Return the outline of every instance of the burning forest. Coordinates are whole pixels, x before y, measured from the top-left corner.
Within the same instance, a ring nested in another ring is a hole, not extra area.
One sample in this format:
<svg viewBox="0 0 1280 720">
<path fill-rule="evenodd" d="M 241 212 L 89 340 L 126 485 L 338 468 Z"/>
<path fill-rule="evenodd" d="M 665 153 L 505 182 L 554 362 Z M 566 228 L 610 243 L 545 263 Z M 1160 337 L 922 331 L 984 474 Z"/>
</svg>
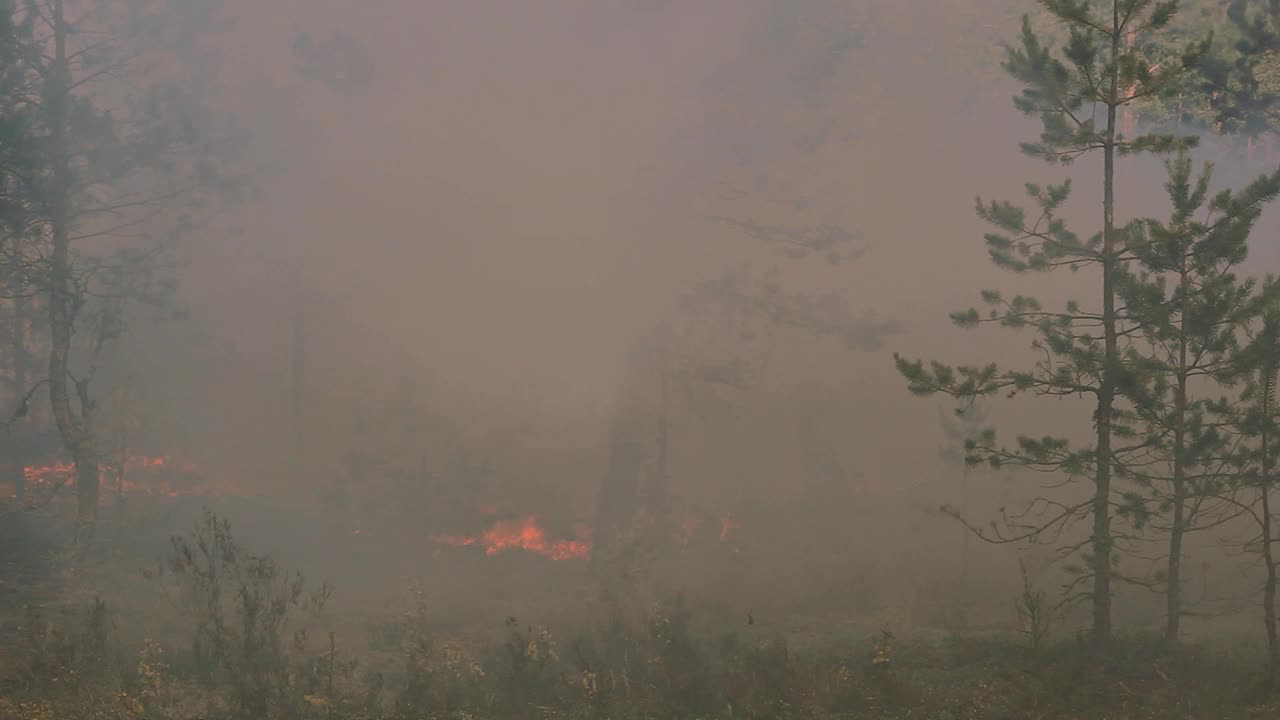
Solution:
<svg viewBox="0 0 1280 720">
<path fill-rule="evenodd" d="M 121 499 L 133 496 L 166 497 L 173 498 L 187 496 L 222 496 L 245 495 L 245 491 L 231 483 L 214 480 L 207 469 L 193 463 L 178 461 L 165 456 L 129 455 L 113 462 L 103 462 L 98 469 L 100 486 L 109 494 Z M 44 506 L 54 502 L 73 500 L 76 469 L 74 463 L 67 461 L 54 461 L 43 464 L 23 466 L 21 470 L 24 482 L 25 502 L 28 508 Z"/>
<path fill-rule="evenodd" d="M 495 520 L 490 527 L 475 535 L 437 535 L 430 538 L 434 544 L 456 547 L 474 547 L 482 550 L 486 556 L 509 551 L 522 551 L 555 560 L 576 560 L 589 558 L 592 550 L 591 538 L 592 530 L 588 524 L 579 523 L 574 529 L 572 538 L 552 539 L 535 514 Z M 696 515 L 688 513 L 671 531 L 671 540 L 686 548 L 709 534 L 704 529 L 711 526 Z M 736 539 L 738 527 L 731 515 L 724 515 L 716 525 L 714 536 L 720 544 Z"/>
<path fill-rule="evenodd" d="M 589 531 L 584 528 L 576 539 L 548 539 L 546 530 L 539 524 L 536 516 L 530 515 L 519 519 L 495 520 L 492 526 L 477 535 L 450 536 L 444 535 L 432 537 L 432 543 L 458 547 L 476 547 L 482 549 L 487 556 L 510 550 L 520 550 L 556 560 L 584 559 L 590 555 L 590 544 Z"/>
<path fill-rule="evenodd" d="M 1280 5 L 1264 0 L 545 0 L 538 2 L 272 0 L 0 0 L 0 720 L 908 720 L 1257 720 L 1280 717 Z"/>
</svg>

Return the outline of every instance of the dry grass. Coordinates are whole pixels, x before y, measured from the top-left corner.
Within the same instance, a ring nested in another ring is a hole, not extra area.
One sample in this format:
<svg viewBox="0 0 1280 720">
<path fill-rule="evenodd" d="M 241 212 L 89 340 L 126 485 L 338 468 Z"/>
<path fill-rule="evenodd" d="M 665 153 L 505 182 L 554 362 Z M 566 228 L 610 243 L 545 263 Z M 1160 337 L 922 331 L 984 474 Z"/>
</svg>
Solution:
<svg viewBox="0 0 1280 720">
<path fill-rule="evenodd" d="M 868 581 L 859 610 L 844 612 L 815 603 L 809 611 L 754 606 L 749 619 L 739 603 L 713 603 L 710 595 L 663 590 L 653 568 L 612 568 L 591 580 L 559 563 L 539 565 L 549 582 L 538 590 L 512 559 L 511 586 L 495 600 L 453 577 L 409 586 L 392 606 L 327 604 L 317 585 L 251 550 L 211 517 L 170 547 L 165 572 L 144 580 L 120 557 L 136 557 L 136 547 L 100 547 L 92 567 L 51 552 L 44 560 L 45 574 L 28 574 L 22 604 L 10 594 L 0 625 L 0 720 L 64 719 L 146 720 L 407 720 L 411 718 L 859 718 L 927 720 L 1209 718 L 1227 720 L 1280 717 L 1280 704 L 1261 687 L 1256 659 L 1195 647 L 1170 655 L 1155 640 L 1128 636 L 1104 654 L 1069 639 L 1019 634 L 1014 606 L 1028 612 L 1037 591 L 1000 598 L 1011 619 L 1007 631 L 973 627 L 974 601 L 942 587 L 910 599 Z M 110 603 L 83 591 L 87 584 L 109 589 Z M 493 613 L 525 603 L 517 619 Z M 472 614 L 460 613 L 470 593 Z"/>
</svg>

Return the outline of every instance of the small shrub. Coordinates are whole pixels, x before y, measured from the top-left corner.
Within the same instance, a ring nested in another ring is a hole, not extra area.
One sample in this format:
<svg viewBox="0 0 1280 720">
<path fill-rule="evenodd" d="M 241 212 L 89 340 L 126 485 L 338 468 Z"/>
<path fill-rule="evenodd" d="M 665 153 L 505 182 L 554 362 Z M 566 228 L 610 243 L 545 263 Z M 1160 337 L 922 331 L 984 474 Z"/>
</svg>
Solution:
<svg viewBox="0 0 1280 720">
<path fill-rule="evenodd" d="M 308 648 L 306 628 L 293 628 L 290 621 L 298 611 L 321 611 L 330 596 L 326 585 L 309 594 L 303 576 L 282 572 L 271 557 L 248 552 L 233 538 L 229 523 L 207 510 L 190 537 L 173 537 L 171 555 L 166 565 L 151 577 L 170 580 L 178 606 L 193 624 L 191 652 L 198 678 L 206 688 L 224 693 L 239 718 L 299 717 L 303 712 L 306 689 L 300 685 L 307 673 L 299 673 L 295 663 Z"/>
</svg>

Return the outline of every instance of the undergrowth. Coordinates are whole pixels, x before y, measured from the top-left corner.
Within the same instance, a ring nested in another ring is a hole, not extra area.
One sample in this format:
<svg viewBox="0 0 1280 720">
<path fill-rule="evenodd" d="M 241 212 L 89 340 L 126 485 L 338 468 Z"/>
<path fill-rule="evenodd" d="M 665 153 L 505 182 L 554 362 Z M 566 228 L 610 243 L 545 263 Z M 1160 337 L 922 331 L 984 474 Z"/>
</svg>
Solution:
<svg viewBox="0 0 1280 720">
<path fill-rule="evenodd" d="M 584 611 L 576 623 L 547 628 L 512 617 L 497 621 L 491 638 L 465 637 L 432 612 L 430 587 L 411 586 L 400 611 L 361 625 L 326 612 L 329 591 L 240 546 L 226 523 L 210 513 L 188 537 L 175 538 L 163 567 L 145 576 L 172 611 L 172 622 L 154 622 L 157 635 L 125 636 L 137 630 L 100 598 L 25 609 L 18 641 L 0 664 L 0 720 L 331 720 L 673 718 L 850 718 L 952 720 L 1107 718 L 1187 718 L 1256 719 L 1280 717 L 1280 703 L 1261 686 L 1250 662 L 1192 647 L 1171 654 L 1157 639 L 1130 636 L 1102 653 L 1080 642 L 1047 642 L 1039 630 L 1008 639 L 952 634 L 927 639 L 886 629 L 855 636 L 834 627 L 822 643 L 793 648 L 786 634 L 755 623 L 726 622 L 690 606 L 680 594 L 634 608 L 618 602 Z"/>
</svg>

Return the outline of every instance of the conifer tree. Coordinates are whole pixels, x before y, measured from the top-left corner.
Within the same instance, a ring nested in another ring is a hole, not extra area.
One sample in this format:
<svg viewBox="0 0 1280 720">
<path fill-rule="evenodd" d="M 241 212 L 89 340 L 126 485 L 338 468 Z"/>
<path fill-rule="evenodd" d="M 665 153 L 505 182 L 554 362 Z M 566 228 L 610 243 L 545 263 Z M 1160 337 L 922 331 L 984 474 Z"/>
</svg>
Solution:
<svg viewBox="0 0 1280 720">
<path fill-rule="evenodd" d="M 1277 628 L 1277 591 L 1280 584 L 1280 540 L 1277 536 L 1276 471 L 1280 456 L 1280 293 L 1280 285 L 1271 277 L 1255 296 L 1252 328 L 1247 328 L 1248 342 L 1235 353 L 1223 379 L 1228 382 L 1238 381 L 1241 389 L 1235 397 L 1226 396 L 1206 405 L 1209 412 L 1233 435 L 1232 482 L 1223 492 L 1244 517 L 1253 521 L 1253 534 L 1241 543 L 1245 549 L 1256 554 L 1262 562 L 1264 573 L 1263 596 L 1260 604 L 1268 651 L 1268 676 L 1273 684 L 1280 675 L 1280 632 Z"/>
<path fill-rule="evenodd" d="M 41 260 L 35 282 L 45 301 L 49 334 L 47 377 L 52 417 L 75 466 L 78 512 L 77 539 L 92 538 L 99 500 L 99 462 L 94 423 L 97 404 L 91 386 L 104 349 L 126 330 L 126 306 L 138 302 L 163 303 L 173 288 L 156 261 L 164 249 L 198 219 L 196 203 L 212 190 L 230 189 L 220 163 L 232 134 L 218 124 L 223 116 L 204 106 L 212 76 L 198 38 L 211 26 L 221 3 L 117 3 L 104 0 L 16 0 L 5 17 L 22 30 L 9 72 L 21 72 L 28 82 L 8 88 L 0 103 L 22 108 L 35 160 L 24 200 L 31 211 L 29 223 Z"/>
<path fill-rule="evenodd" d="M 952 316 L 962 328 L 988 323 L 1035 332 L 1033 347 L 1043 359 L 1027 370 L 1009 370 L 996 365 L 955 367 L 894 356 L 898 368 L 916 394 L 943 392 L 964 398 L 1006 392 L 1058 397 L 1081 395 L 1093 400 L 1094 446 L 1073 448 L 1066 438 L 1021 436 L 1012 448 L 997 446 L 993 430 L 971 445 L 971 460 L 1015 463 L 1076 478 L 1090 477 L 1092 488 L 1085 499 L 1063 503 L 1043 498 L 1033 507 L 1053 509 L 1031 521 L 1013 519 L 1018 531 L 1002 540 L 1039 539 L 1061 531 L 1074 520 L 1089 519 L 1092 526 L 1088 542 L 1069 549 L 1088 549 L 1089 566 L 1076 581 L 1091 581 L 1092 629 L 1095 640 L 1103 643 L 1112 637 L 1112 591 L 1116 536 L 1112 527 L 1113 473 L 1116 456 L 1129 450 L 1113 442 L 1130 435 L 1134 415 L 1125 398 L 1140 395 L 1140 358 L 1124 343 L 1123 309 L 1117 305 L 1117 286 L 1133 227 L 1117 225 L 1116 164 L 1119 157 L 1147 153 L 1166 153 L 1190 146 L 1194 140 L 1166 134 L 1124 135 L 1117 122 L 1122 109 L 1142 99 L 1172 92 L 1207 49 L 1207 41 L 1196 42 L 1153 64 L 1158 39 L 1178 11 L 1177 0 L 1042 0 L 1041 4 L 1068 37 L 1060 51 L 1043 42 L 1024 16 L 1020 46 L 1008 48 L 1004 69 L 1025 87 L 1014 103 L 1021 112 L 1041 118 L 1043 130 L 1038 141 L 1021 144 L 1024 153 L 1051 163 L 1068 164 L 1094 152 L 1101 154 L 1102 214 L 1100 232 L 1083 239 L 1068 228 L 1060 213 L 1071 192 L 1070 179 L 1056 186 L 1026 185 L 1034 212 L 1008 202 L 978 202 L 978 215 L 997 229 L 986 236 L 989 255 L 998 266 L 1018 272 L 1050 272 L 1062 269 L 1095 271 L 1101 289 L 1089 304 L 1072 301 L 1060 310 L 1046 310 L 1037 299 L 1020 295 L 1009 299 L 993 289 L 982 293 L 990 311 L 984 315 L 973 309 Z"/>
<path fill-rule="evenodd" d="M 1252 140 L 1266 134 L 1273 134 L 1280 130 L 1280 64 L 1277 59 L 1280 48 L 1280 4 L 1270 0 L 1230 0 L 1226 9 L 1231 41 L 1219 44 L 1202 65 L 1202 84 L 1214 125 L 1223 133 L 1240 135 Z"/>
<path fill-rule="evenodd" d="M 1255 283 L 1237 280 L 1234 270 L 1246 259 L 1248 236 L 1264 205 L 1280 193 L 1280 172 L 1261 177 L 1238 194 L 1226 190 L 1210 197 L 1211 164 L 1193 179 L 1191 160 L 1184 153 L 1166 163 L 1168 175 L 1166 189 L 1172 208 L 1168 221 L 1147 220 L 1134 225 L 1126 246 L 1134 261 L 1124 266 L 1117 287 L 1127 319 L 1149 344 L 1144 372 L 1151 380 L 1144 398 L 1134 406 L 1138 419 L 1135 425 L 1146 447 L 1115 460 L 1116 476 L 1130 480 L 1134 487 L 1120 507 L 1140 527 L 1151 523 L 1168 534 L 1164 579 L 1167 604 L 1165 638 L 1170 644 L 1177 641 L 1184 609 L 1181 595 L 1183 544 L 1187 532 L 1216 524 L 1213 501 L 1224 479 L 1224 461 L 1230 445 L 1216 424 L 1205 418 L 1204 392 L 1196 393 L 1195 386 L 1212 383 L 1232 363 L 1237 331 L 1249 318 Z"/>
<path fill-rule="evenodd" d="M 22 61 L 22 54 L 33 33 L 32 20 L 15 14 L 15 0 L 0 0 L 0 294 L 3 298 L 3 318 L 0 336 L 4 338 L 4 360 L 9 391 L 0 413 L 7 436 L 8 459 L 12 467 L 15 498 L 20 508 L 25 502 L 25 427 L 17 425 L 26 415 L 34 383 L 28 372 L 31 353 L 29 330 L 32 308 L 34 256 L 33 203 L 38 164 L 33 125 L 33 104 L 28 102 L 28 90 L 33 80 L 30 67 Z"/>
</svg>

